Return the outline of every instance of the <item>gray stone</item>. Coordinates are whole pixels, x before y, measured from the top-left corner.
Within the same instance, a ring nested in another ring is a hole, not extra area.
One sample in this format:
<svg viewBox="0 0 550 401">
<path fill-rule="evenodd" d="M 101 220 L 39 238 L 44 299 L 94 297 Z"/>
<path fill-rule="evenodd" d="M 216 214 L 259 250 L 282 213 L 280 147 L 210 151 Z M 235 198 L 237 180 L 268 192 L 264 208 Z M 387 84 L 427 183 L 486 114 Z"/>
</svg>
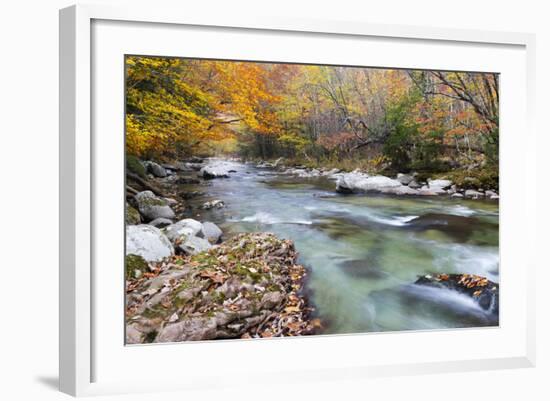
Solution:
<svg viewBox="0 0 550 401">
<path fill-rule="evenodd" d="M 457 198 L 459 199 L 464 198 L 464 195 L 460 193 L 456 192 L 455 194 L 454 192 L 451 196 L 451 198 Z"/>
<path fill-rule="evenodd" d="M 430 188 L 430 189 L 437 188 L 445 189 L 450 188 L 453 184 L 451 180 L 443 179 L 437 179 L 435 180 L 428 180 L 428 184 Z"/>
<path fill-rule="evenodd" d="M 403 186 L 396 187 L 392 187 L 384 188 L 380 189 L 380 192 L 385 194 L 402 195 L 419 195 L 419 191 L 416 189 L 410 188 L 409 186 L 401 185 Z"/>
<path fill-rule="evenodd" d="M 396 180 L 397 179 L 402 185 L 409 185 L 414 179 L 415 178 L 411 175 L 399 173 L 398 172 Z"/>
<path fill-rule="evenodd" d="M 151 191 L 144 191 L 135 195 L 135 198 L 138 205 L 138 209 L 141 215 L 148 221 L 150 221 L 159 218 L 173 219 L 175 215 L 174 211 L 170 207 L 164 199 L 158 197 Z"/>
<path fill-rule="evenodd" d="M 212 246 L 208 240 L 194 236 L 186 236 L 177 246 L 179 250 L 188 255 L 195 255 L 211 248 Z"/>
<path fill-rule="evenodd" d="M 360 192 L 377 192 L 388 191 L 389 188 L 401 187 L 402 185 L 399 181 L 383 176 L 370 176 L 366 174 L 358 172 L 353 172 L 345 174 L 339 176 L 336 183 L 336 191 L 341 193 Z"/>
<path fill-rule="evenodd" d="M 225 178 L 229 177 L 227 170 L 221 166 L 217 166 L 209 165 L 201 168 L 199 172 L 199 175 L 206 179 Z"/>
<path fill-rule="evenodd" d="M 202 163 L 198 163 L 188 162 L 184 164 L 184 165 L 187 170 L 195 171 L 199 171 L 203 168 L 203 164 Z"/>
<path fill-rule="evenodd" d="M 215 317 L 210 318 L 202 317 L 194 317 L 180 322 L 166 325 L 159 333 L 154 342 L 176 342 L 198 340 L 207 340 L 216 338 L 216 333 L 217 323 Z"/>
<path fill-rule="evenodd" d="M 411 188 L 414 189 L 419 189 L 423 186 L 420 184 L 415 180 L 414 180 L 412 181 L 407 185 Z"/>
<path fill-rule="evenodd" d="M 148 161 L 147 163 L 146 161 L 147 170 L 149 173 L 156 177 L 161 178 L 165 177 L 168 175 L 166 169 L 157 163 L 156 163 L 152 161 Z"/>
<path fill-rule="evenodd" d="M 197 236 L 202 237 L 203 235 L 202 228 L 203 230 L 203 225 L 199 222 L 193 219 L 184 219 L 179 221 L 164 228 L 164 231 L 169 240 L 172 242 L 179 240 L 183 237 L 188 237 Z"/>
<path fill-rule="evenodd" d="M 469 189 L 465 191 L 464 195 L 466 198 L 475 199 L 479 199 L 479 198 L 484 196 L 484 194 L 480 192 L 470 189 Z"/>
<path fill-rule="evenodd" d="M 218 243 L 223 233 L 221 229 L 215 224 L 210 222 L 203 222 L 202 225 L 202 231 L 205 239 L 206 239 L 211 243 L 213 244 Z"/>
<path fill-rule="evenodd" d="M 131 225 L 126 227 L 126 255 L 131 254 L 142 256 L 148 262 L 161 260 L 174 254 L 174 249 L 168 238 L 157 228 L 149 225 Z"/>
<path fill-rule="evenodd" d="M 126 344 L 138 344 L 142 343 L 142 337 L 143 337 L 142 333 L 138 330 L 132 325 L 131 324 L 126 326 Z"/>
<path fill-rule="evenodd" d="M 208 210 L 214 208 L 221 208 L 225 207 L 225 203 L 221 200 L 217 199 L 219 200 L 214 200 L 206 202 L 203 204 L 202 209 Z"/>
</svg>

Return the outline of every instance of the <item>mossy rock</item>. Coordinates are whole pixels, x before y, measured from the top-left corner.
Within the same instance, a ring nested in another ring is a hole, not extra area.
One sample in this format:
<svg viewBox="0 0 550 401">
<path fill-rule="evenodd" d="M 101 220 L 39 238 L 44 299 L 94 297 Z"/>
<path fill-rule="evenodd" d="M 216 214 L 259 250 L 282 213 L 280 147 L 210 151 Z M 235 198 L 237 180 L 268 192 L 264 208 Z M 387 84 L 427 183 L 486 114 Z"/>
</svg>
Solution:
<svg viewBox="0 0 550 401">
<path fill-rule="evenodd" d="M 127 225 L 137 225 L 141 223 L 141 218 L 139 212 L 134 208 L 127 203 L 126 206 L 125 221 Z"/>
<path fill-rule="evenodd" d="M 136 174 L 142 178 L 146 179 L 147 178 L 146 171 L 145 167 L 143 165 L 137 157 L 133 155 L 127 155 L 126 158 L 126 165 L 128 170 L 133 173 Z"/>
<path fill-rule="evenodd" d="M 130 254 L 126 255 L 125 262 L 125 266 L 126 278 L 129 279 L 138 278 L 144 273 L 148 270 L 148 264 L 143 257 L 138 255 Z"/>
</svg>

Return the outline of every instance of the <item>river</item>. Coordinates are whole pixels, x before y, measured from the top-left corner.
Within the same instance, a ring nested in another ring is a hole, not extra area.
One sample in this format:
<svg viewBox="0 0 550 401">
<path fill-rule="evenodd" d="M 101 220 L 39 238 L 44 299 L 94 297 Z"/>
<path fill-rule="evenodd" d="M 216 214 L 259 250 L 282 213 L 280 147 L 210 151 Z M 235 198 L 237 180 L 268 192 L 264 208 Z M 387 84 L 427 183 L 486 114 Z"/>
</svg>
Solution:
<svg viewBox="0 0 550 401">
<path fill-rule="evenodd" d="M 193 207 L 188 216 L 201 221 L 213 221 L 221 227 L 226 237 L 238 232 L 269 231 L 283 238 L 292 239 L 299 253 L 299 262 L 310 270 L 307 287 L 311 301 L 324 325 L 323 334 L 436 329 L 498 325 L 498 319 L 482 309 L 471 298 L 450 290 L 430 288 L 413 284 L 419 275 L 435 273 L 471 273 L 484 276 L 495 282 L 499 282 L 499 258 L 498 247 L 499 215 L 498 202 L 430 197 L 402 197 L 378 195 L 343 195 L 335 193 L 335 182 L 325 178 L 299 178 L 268 169 L 260 169 L 250 164 L 224 162 L 227 168 L 235 170 L 229 179 L 213 179 L 206 185 L 183 185 L 181 191 L 199 190 L 205 194 L 187 201 Z M 222 199 L 226 208 L 203 211 L 198 206 L 211 199 Z"/>
</svg>

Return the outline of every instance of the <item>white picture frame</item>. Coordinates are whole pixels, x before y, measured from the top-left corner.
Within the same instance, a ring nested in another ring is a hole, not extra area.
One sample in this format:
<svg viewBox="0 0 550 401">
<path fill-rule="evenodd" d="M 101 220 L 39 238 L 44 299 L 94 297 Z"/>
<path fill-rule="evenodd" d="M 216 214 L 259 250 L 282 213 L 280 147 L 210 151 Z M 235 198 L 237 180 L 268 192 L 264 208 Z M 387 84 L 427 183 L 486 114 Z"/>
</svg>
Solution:
<svg viewBox="0 0 550 401">
<path fill-rule="evenodd" d="M 256 364 L 251 374 L 258 381 L 271 382 L 274 376 L 287 380 L 323 380 L 347 377 L 359 380 L 367 377 L 535 366 L 534 281 L 527 279 L 534 274 L 536 262 L 533 256 L 526 256 L 514 291 L 504 285 L 501 293 L 504 315 L 500 328 L 488 329 L 404 334 L 410 343 L 427 344 L 447 341 L 455 335 L 465 342 L 487 344 L 485 349 L 454 353 L 442 351 L 424 359 L 404 351 L 394 358 L 377 356 L 372 351 L 367 361 L 360 352 L 345 352 L 350 349 L 367 349 L 372 342 L 377 348 L 391 346 L 398 354 L 403 334 L 324 336 L 305 339 L 245 341 L 125 347 L 117 322 L 105 317 L 104 304 L 95 298 L 99 287 L 109 302 L 121 302 L 122 294 L 115 285 L 105 286 L 104 275 L 95 273 L 97 261 L 109 255 L 115 255 L 112 263 L 122 269 L 123 254 L 105 253 L 95 235 L 111 216 L 112 233 L 105 237 L 118 244 L 124 226 L 116 223 L 119 209 L 112 215 L 104 214 L 105 205 L 123 198 L 115 194 L 112 199 L 97 197 L 122 182 L 122 174 L 108 183 L 100 177 L 98 157 L 113 163 L 121 173 L 124 165 L 118 162 L 124 131 L 104 113 L 108 101 L 98 102 L 109 86 L 113 91 L 108 108 L 114 113 L 122 107 L 123 99 L 119 79 L 123 69 L 117 70 L 112 82 L 102 72 L 126 50 L 124 32 L 131 32 L 134 40 L 142 39 L 138 46 L 129 45 L 128 49 L 144 54 L 174 55 L 167 44 L 155 51 L 155 42 L 171 29 L 186 35 L 186 26 L 197 38 L 204 34 L 204 48 L 213 40 L 207 35 L 241 35 L 243 41 L 260 32 L 268 40 L 281 40 L 281 35 L 294 40 L 328 42 L 337 37 L 343 45 L 348 41 L 384 41 L 384 47 L 404 41 L 415 50 L 415 46 L 434 45 L 445 54 L 478 49 L 479 58 L 470 60 L 469 65 L 483 71 L 483 53 L 493 50 L 494 67 L 507 64 L 510 72 L 502 75 L 504 88 L 515 88 L 517 96 L 513 104 L 504 99 L 502 114 L 509 117 L 502 130 L 505 139 L 507 127 L 523 130 L 526 145 L 518 148 L 511 138 L 503 142 L 501 152 L 502 210 L 501 225 L 508 227 L 501 235 L 501 244 L 509 244 L 501 255 L 503 261 L 513 261 L 522 251 L 527 254 L 534 243 L 536 206 L 534 197 L 506 190 L 508 180 L 521 180 L 527 187 L 535 179 L 527 173 L 535 170 L 533 118 L 534 106 L 534 34 L 474 31 L 391 25 L 377 25 L 360 22 L 260 18 L 241 20 L 230 20 L 186 14 L 184 9 L 117 8 L 101 5 L 79 5 L 60 10 L 60 390 L 74 396 L 174 389 L 193 389 L 229 385 L 232 377 L 223 378 L 215 371 L 190 371 L 184 380 L 171 376 L 161 379 L 153 375 L 148 380 L 120 372 L 140 358 L 170 362 L 181 354 L 192 360 L 197 354 L 225 352 L 227 356 L 269 355 L 273 358 L 284 352 L 300 353 L 310 361 L 288 371 L 276 363 L 270 368 Z M 93 133 L 104 124 L 112 121 L 114 135 L 98 140 Z M 513 171 L 504 165 L 508 149 L 515 149 L 518 166 Z M 116 350 L 106 345 L 105 332 L 112 329 Z M 506 300 L 513 295 L 516 300 L 513 312 L 506 312 Z M 381 63 L 402 63 L 407 51 Z M 521 226 L 525 234 L 514 243 L 513 231 Z M 269 56 L 253 57 L 244 50 L 241 57 L 262 60 Z M 454 65 L 452 60 L 443 65 L 429 65 L 434 69 Z M 304 52 L 305 61 L 310 61 L 316 54 Z M 274 57 L 279 61 L 294 61 L 282 55 Z M 93 84 L 104 79 L 103 88 L 95 88 Z M 411 61 L 410 67 L 427 67 Z M 198 50 L 190 56 L 203 56 Z M 317 358 L 322 349 L 325 358 Z M 270 378 L 261 378 L 269 370 Z M 139 33 L 148 29 L 147 36 Z"/>
</svg>

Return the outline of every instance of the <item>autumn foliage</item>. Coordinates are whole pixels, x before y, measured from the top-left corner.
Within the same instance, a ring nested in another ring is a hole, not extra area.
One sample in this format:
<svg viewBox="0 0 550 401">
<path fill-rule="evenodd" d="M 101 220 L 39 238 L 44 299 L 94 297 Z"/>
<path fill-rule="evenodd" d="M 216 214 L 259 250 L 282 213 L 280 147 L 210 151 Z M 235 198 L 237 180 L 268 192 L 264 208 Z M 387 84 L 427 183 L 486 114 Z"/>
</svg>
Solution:
<svg viewBox="0 0 550 401">
<path fill-rule="evenodd" d="M 499 91 L 498 74 L 488 73 L 448 72 L 265 63 L 130 56 L 126 60 L 126 141 L 128 153 L 142 157 L 175 158 L 198 153 L 213 153 L 220 142 L 232 137 L 238 144 L 238 150 L 243 156 L 267 158 L 282 156 L 309 161 L 385 158 L 397 170 L 438 168 L 439 164 L 465 166 L 498 165 Z"/>
</svg>

